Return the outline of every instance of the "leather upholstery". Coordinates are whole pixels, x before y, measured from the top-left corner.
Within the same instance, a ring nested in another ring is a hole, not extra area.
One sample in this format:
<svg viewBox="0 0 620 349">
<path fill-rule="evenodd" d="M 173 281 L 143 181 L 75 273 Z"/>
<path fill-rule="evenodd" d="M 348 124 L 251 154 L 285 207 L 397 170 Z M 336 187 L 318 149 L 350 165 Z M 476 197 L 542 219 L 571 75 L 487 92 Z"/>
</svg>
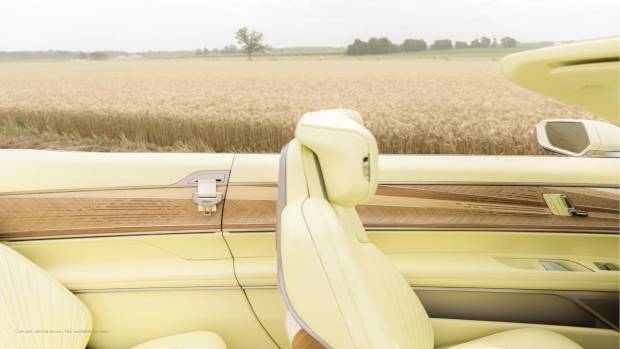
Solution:
<svg viewBox="0 0 620 349">
<path fill-rule="evenodd" d="M 226 349 L 226 345 L 222 338 L 215 333 L 207 331 L 193 331 L 160 338 L 146 342 L 132 348 L 135 349 Z"/>
<path fill-rule="evenodd" d="M 525 328 L 501 332 L 458 345 L 440 348 L 443 349 L 524 349 L 533 348 L 556 349 L 581 349 L 581 346 L 569 339 L 552 331 L 538 328 Z"/>
<path fill-rule="evenodd" d="M 29 260 L 7 246 L 0 244 L 0 347 L 15 349 L 38 349 L 42 348 L 59 349 L 84 349 L 89 339 L 92 327 L 92 320 L 90 312 L 78 298 L 52 277 Z M 138 349 L 226 349 L 225 343 L 217 334 L 206 331 L 194 331 L 153 340 L 134 347 Z"/>
<path fill-rule="evenodd" d="M 392 264 L 367 238 L 354 206 L 374 193 L 376 186 L 376 144 L 372 135 L 344 110 L 305 114 L 296 132 L 296 140 L 292 141 L 283 155 L 284 160 L 281 197 L 287 201 L 281 213 L 278 236 L 280 285 L 291 314 L 305 330 L 325 346 L 337 348 L 433 348 L 433 336 L 430 322 L 425 311 L 405 280 Z M 368 157 L 370 161 L 369 171 L 364 172 L 363 157 Z"/>
<path fill-rule="evenodd" d="M 0 346 L 4 348 L 23 349 L 55 348 L 72 349 L 83 349 L 87 344 L 92 326 L 92 321 L 90 313 L 83 303 L 69 291 L 46 272 L 7 246 L 0 243 Z"/>
<path fill-rule="evenodd" d="M 378 152 L 376 142 L 373 136 L 363 125 L 363 120 L 357 112 L 341 109 L 336 109 L 305 114 L 299 122 L 295 132 L 295 138 L 316 155 L 321 167 L 321 174 L 323 178 L 329 201 L 340 206 L 352 207 L 372 197 L 376 191 L 378 170 Z"/>
<path fill-rule="evenodd" d="M 373 195 L 376 187 L 376 145 L 371 134 L 363 128 L 359 114 L 343 110 L 331 110 L 305 114 L 300 121 L 294 139 L 283 151 L 280 167 L 279 196 L 280 206 L 277 237 L 279 285 L 291 318 L 307 333 L 327 348 L 433 348 L 433 333 L 430 321 L 423 307 L 407 282 L 388 259 L 369 241 L 354 206 Z M 576 349 L 580 346 L 556 333 L 538 329 L 520 329 L 502 332 L 450 348 L 455 349 L 525 349 L 536 348 L 559 349 Z M 288 324 L 289 338 L 298 326 Z M 371 162 L 366 169 L 363 163 L 365 156 Z"/>
</svg>

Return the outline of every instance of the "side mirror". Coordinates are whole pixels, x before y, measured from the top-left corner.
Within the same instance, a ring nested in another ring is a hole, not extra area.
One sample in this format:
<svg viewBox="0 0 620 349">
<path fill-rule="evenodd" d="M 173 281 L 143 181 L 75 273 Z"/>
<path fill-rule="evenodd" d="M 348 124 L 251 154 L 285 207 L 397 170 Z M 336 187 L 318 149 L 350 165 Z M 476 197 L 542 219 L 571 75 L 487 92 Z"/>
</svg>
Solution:
<svg viewBox="0 0 620 349">
<path fill-rule="evenodd" d="M 590 120 L 562 119 L 550 119 L 539 122 L 535 127 L 538 143 L 544 148 L 550 151 L 570 156 L 601 157 L 620 157 L 620 127 L 605 122 Z"/>
</svg>

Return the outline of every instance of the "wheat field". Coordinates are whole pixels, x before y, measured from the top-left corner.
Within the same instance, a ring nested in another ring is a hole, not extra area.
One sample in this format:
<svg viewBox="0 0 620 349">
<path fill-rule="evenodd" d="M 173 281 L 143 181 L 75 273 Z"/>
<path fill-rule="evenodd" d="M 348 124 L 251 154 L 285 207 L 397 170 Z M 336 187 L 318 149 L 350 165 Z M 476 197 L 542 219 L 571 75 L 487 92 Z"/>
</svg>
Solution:
<svg viewBox="0 0 620 349">
<path fill-rule="evenodd" d="M 0 63 L 0 148 L 30 148 L 108 151 L 277 152 L 292 138 L 295 122 L 304 112 L 328 108 L 343 107 L 360 111 L 375 135 L 382 153 L 457 154 L 543 154 L 533 136 L 533 126 L 541 119 L 555 117 L 593 118 L 589 114 L 527 91 L 504 80 L 496 60 L 476 60 L 414 59 L 399 56 L 357 59 L 342 57 L 311 57 L 255 60 L 251 62 L 236 58 L 212 60 L 204 59 L 86 62 Z"/>
</svg>

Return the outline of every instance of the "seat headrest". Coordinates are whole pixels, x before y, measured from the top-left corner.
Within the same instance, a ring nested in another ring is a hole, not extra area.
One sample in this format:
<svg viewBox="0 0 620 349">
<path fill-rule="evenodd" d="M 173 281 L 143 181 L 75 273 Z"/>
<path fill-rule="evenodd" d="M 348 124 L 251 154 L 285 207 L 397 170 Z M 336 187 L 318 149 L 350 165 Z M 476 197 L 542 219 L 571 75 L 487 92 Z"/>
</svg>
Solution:
<svg viewBox="0 0 620 349">
<path fill-rule="evenodd" d="M 332 203 L 347 207 L 352 207 L 372 197 L 376 191 L 378 172 L 378 150 L 374 136 L 364 127 L 361 115 L 355 111 L 343 109 L 333 109 L 304 114 L 300 120 L 295 131 L 295 138 L 304 146 L 310 149 L 318 158 L 328 199 Z"/>
</svg>

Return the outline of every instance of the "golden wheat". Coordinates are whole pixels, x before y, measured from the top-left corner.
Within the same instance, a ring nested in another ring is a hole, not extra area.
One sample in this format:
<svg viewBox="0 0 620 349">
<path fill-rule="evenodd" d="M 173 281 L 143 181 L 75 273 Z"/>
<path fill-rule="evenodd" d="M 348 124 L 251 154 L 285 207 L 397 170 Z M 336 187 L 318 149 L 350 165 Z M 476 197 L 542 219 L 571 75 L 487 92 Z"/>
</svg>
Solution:
<svg viewBox="0 0 620 349">
<path fill-rule="evenodd" d="M 542 119 L 553 117 L 592 117 L 586 113 L 519 88 L 504 79 L 495 61 L 416 60 L 408 58 L 390 59 L 309 58 L 297 59 L 245 61 L 240 59 L 216 60 L 174 60 L 36 63 L 0 63 L 0 147 L 69 149 L 115 151 L 207 151 L 230 152 L 277 152 L 292 136 L 296 120 L 306 111 L 338 107 L 350 108 L 362 112 L 383 153 L 532 154 L 542 154 L 532 135 L 533 124 Z"/>
</svg>

